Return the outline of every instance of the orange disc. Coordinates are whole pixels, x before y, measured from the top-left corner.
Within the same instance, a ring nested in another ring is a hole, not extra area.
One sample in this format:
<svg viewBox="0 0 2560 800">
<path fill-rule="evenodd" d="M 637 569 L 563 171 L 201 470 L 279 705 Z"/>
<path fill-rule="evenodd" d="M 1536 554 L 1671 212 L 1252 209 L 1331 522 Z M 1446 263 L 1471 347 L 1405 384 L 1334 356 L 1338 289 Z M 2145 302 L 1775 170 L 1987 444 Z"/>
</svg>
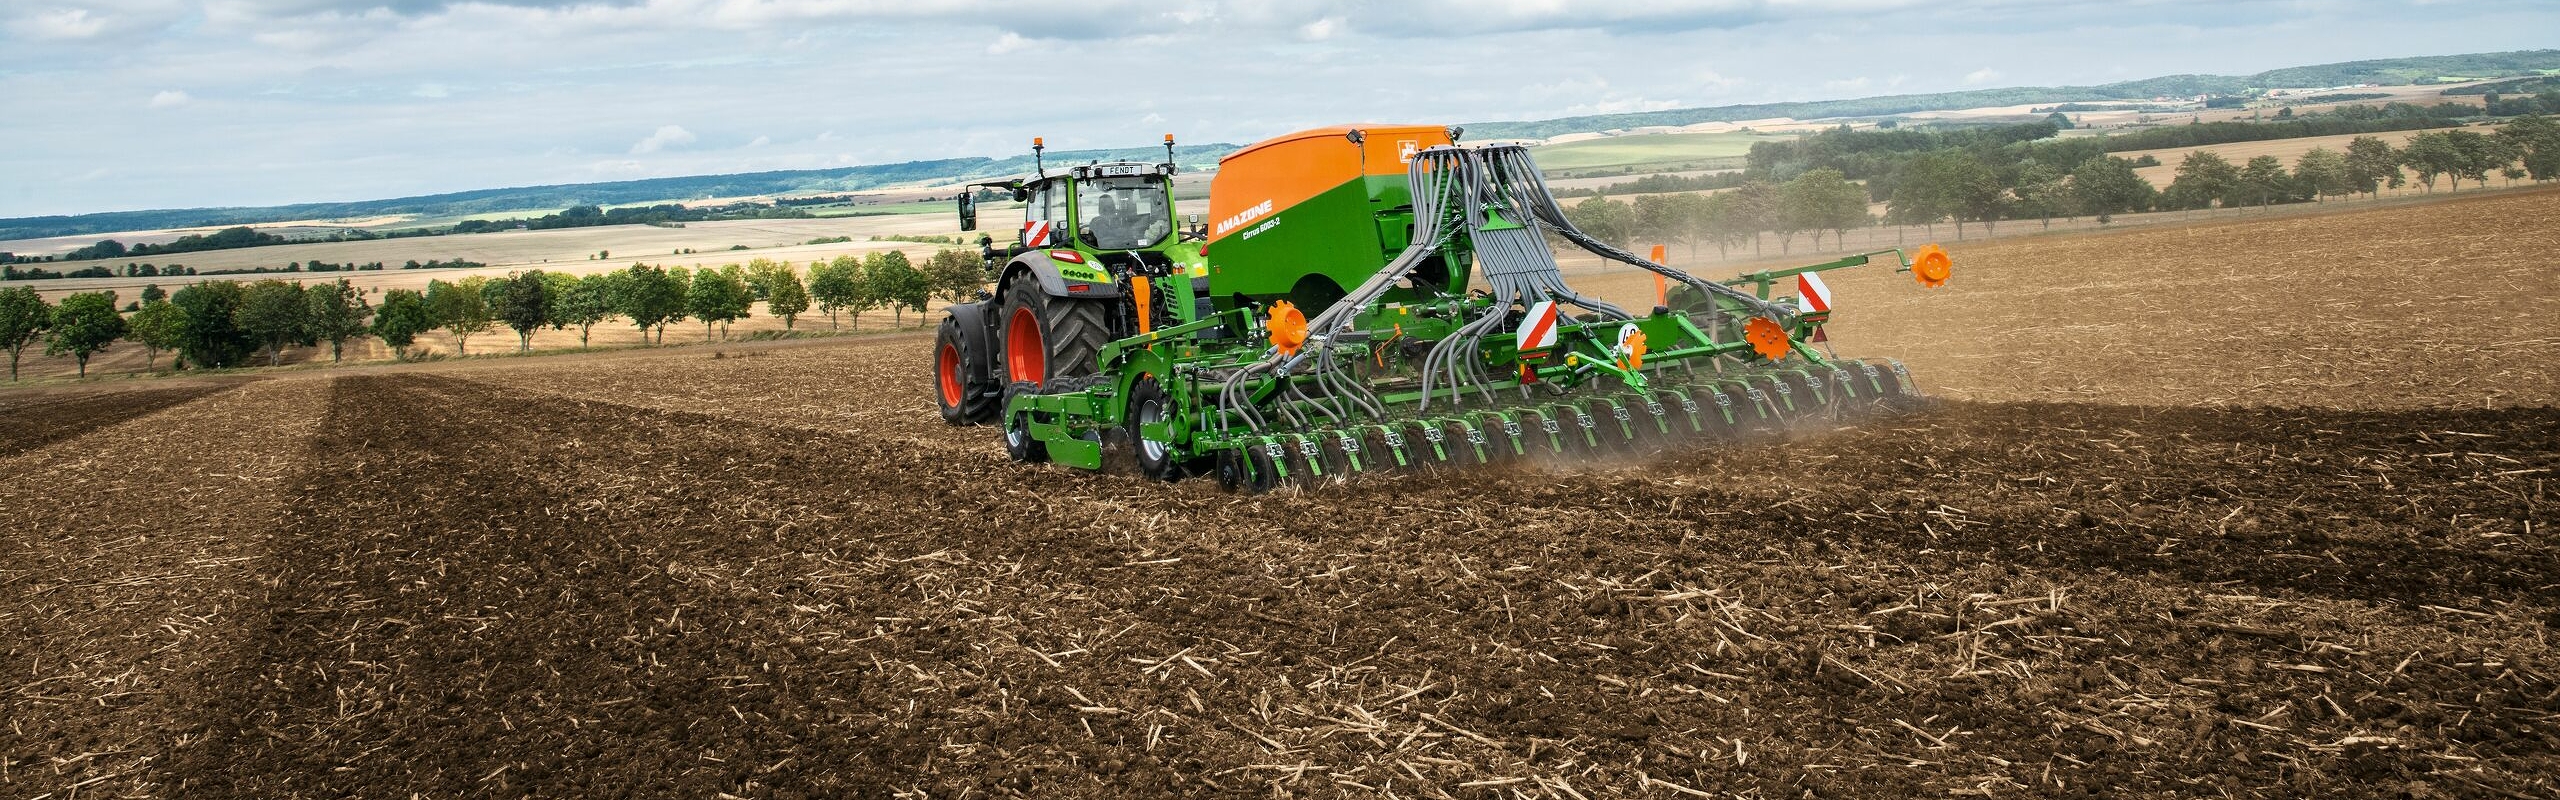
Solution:
<svg viewBox="0 0 2560 800">
<path fill-rule="evenodd" d="M 1911 270 L 1918 282 L 1925 287 L 1934 288 L 1944 285 L 1950 276 L 1952 264 L 1951 257 L 1938 245 L 1933 243 L 1922 246 L 1915 254 Z"/>
<path fill-rule="evenodd" d="M 1283 355 L 1294 356 L 1301 350 L 1308 338 L 1307 322 L 1303 314 L 1287 300 L 1276 301 L 1269 309 L 1266 326 L 1271 344 Z"/>
<path fill-rule="evenodd" d="M 1641 369 L 1644 355 L 1647 351 L 1647 344 L 1645 334 L 1640 331 L 1634 331 L 1627 335 L 1622 345 L 1625 351 L 1628 369 Z"/>
<path fill-rule="evenodd" d="M 1755 352 L 1772 361 L 1783 359 L 1791 352 L 1793 344 L 1790 338 L 1781 326 L 1766 317 L 1755 317 L 1746 324 L 1745 339 L 1752 344 Z"/>
</svg>

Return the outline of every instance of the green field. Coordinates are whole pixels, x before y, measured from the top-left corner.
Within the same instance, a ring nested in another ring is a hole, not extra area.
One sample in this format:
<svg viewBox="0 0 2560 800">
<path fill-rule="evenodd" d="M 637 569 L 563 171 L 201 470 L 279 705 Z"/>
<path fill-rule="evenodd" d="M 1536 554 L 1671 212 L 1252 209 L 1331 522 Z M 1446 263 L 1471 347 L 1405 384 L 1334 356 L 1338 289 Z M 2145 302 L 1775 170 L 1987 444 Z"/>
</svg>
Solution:
<svg viewBox="0 0 2560 800">
<path fill-rule="evenodd" d="M 1592 139 L 1538 147 L 1532 154 L 1540 167 L 1551 174 L 1567 171 L 1594 172 L 1624 169 L 1648 171 L 1740 167 L 1739 160 L 1755 142 L 1769 140 L 1792 140 L 1795 134 L 1730 133 L 1649 134 Z"/>
</svg>

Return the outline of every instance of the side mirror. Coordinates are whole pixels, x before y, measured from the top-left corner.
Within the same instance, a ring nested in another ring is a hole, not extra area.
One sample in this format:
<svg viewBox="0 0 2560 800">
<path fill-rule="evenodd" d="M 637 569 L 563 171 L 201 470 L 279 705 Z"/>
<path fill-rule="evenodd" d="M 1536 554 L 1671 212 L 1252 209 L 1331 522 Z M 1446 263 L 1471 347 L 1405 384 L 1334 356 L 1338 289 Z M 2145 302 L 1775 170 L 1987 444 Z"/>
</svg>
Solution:
<svg viewBox="0 0 2560 800">
<path fill-rule="evenodd" d="M 1013 191 L 1013 200 L 1016 202 L 1029 202 L 1032 192 L 1028 187 L 1016 187 Z"/>
<path fill-rule="evenodd" d="M 957 205 L 961 231 L 973 231 L 977 229 L 977 211 L 973 193 L 964 190 L 957 198 Z"/>
</svg>

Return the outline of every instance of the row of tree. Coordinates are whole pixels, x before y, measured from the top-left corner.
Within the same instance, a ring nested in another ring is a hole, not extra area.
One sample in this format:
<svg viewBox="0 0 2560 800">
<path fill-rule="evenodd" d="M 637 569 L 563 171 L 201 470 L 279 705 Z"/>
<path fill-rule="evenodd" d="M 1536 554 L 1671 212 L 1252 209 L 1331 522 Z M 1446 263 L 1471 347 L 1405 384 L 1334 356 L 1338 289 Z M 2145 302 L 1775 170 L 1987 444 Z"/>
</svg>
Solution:
<svg viewBox="0 0 2560 800">
<path fill-rule="evenodd" d="M 1968 222 L 1992 226 L 2003 220 L 2093 216 L 2103 223 L 2120 213 L 2301 202 L 2399 188 L 2412 181 L 2431 191 L 2439 180 L 2487 182 L 2493 176 L 2544 181 L 2560 178 L 2560 121 L 2527 115 L 2492 133 L 2463 129 L 2421 131 L 2400 148 L 2374 136 L 2355 137 L 2343 153 L 2316 147 L 2288 166 L 2275 156 L 2260 156 L 2236 164 L 2211 151 L 2190 152 L 2165 192 L 2136 173 L 2137 162 L 2099 152 L 2079 153 L 2062 147 L 2019 148 L 2025 140 L 1978 132 L 1967 146 L 1894 154 L 1889 172 L 1869 177 L 1863 191 L 1833 167 L 1814 168 L 1782 183 L 1757 178 L 1715 194 L 1653 194 L 1639 196 L 1631 203 L 1596 196 L 1567 209 L 1578 227 L 1614 242 L 1649 240 L 1716 246 L 1720 254 L 1739 241 L 1757 246 L 1762 234 L 1775 234 L 1784 253 L 1796 235 L 1812 233 L 1817 247 L 1823 234 L 1883 223 L 1928 226 L 1953 221 L 1960 239 Z M 1887 207 L 1880 221 L 1868 215 L 1866 198 L 1881 199 Z M 1872 169 L 1884 165 L 1832 154 Z M 2053 159 L 2081 155 L 2075 163 Z"/>
<path fill-rule="evenodd" d="M 805 276 L 791 264 L 760 259 L 741 265 L 693 269 L 636 264 L 619 271 L 581 276 L 539 270 L 429 282 L 426 290 L 393 289 L 382 293 L 378 306 L 345 279 L 310 286 L 282 280 L 201 282 L 170 294 L 148 285 L 129 315 L 118 311 L 115 292 L 76 293 L 50 305 L 31 288 L 0 289 L 0 348 L 10 352 L 12 381 L 25 350 L 41 340 L 48 354 L 73 356 L 83 377 L 89 358 L 123 339 L 145 347 L 148 370 L 162 351 L 174 351 L 178 368 L 239 366 L 262 354 L 269 365 L 281 364 L 285 348 L 328 344 L 332 363 L 342 359 L 345 342 L 371 334 L 404 359 L 420 335 L 440 329 L 454 337 L 457 354 L 467 354 L 468 338 L 504 327 L 518 334 L 519 350 L 529 350 L 531 335 L 542 328 L 577 328 L 583 348 L 597 325 L 620 316 L 663 343 L 666 326 L 690 319 L 703 322 L 707 338 L 727 335 L 729 324 L 747 317 L 759 301 L 790 330 L 813 306 L 837 325 L 839 315 L 889 307 L 898 326 L 909 308 L 923 315 L 932 299 L 970 300 L 986 281 L 980 257 L 965 250 L 943 250 L 919 266 L 898 250 L 810 263 Z"/>
</svg>

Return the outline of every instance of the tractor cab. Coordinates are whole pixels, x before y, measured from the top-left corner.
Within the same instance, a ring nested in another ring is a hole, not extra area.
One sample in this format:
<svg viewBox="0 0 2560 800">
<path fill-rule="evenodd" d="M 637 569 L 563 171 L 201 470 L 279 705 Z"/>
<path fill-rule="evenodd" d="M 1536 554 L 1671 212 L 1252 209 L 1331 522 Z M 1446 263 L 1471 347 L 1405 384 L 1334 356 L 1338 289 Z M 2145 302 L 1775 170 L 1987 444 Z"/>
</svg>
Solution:
<svg viewBox="0 0 2560 800">
<path fill-rule="evenodd" d="M 1172 139 L 1167 135 L 1167 159 L 1159 164 L 1135 161 L 1096 162 L 1048 174 L 1043 163 L 1033 178 L 971 184 L 966 189 L 992 188 L 1008 192 L 1014 201 L 1024 203 L 1024 218 L 1010 243 L 982 235 L 980 239 L 992 268 L 1030 251 L 1068 249 L 1119 274 L 1137 268 L 1144 274 L 1164 275 L 1175 259 L 1163 251 L 1170 246 L 1192 238 L 1179 225 L 1172 194 Z M 976 193 L 964 190 L 957 200 L 962 231 L 978 230 Z M 1046 146 L 1034 139 L 1035 159 Z"/>
</svg>

